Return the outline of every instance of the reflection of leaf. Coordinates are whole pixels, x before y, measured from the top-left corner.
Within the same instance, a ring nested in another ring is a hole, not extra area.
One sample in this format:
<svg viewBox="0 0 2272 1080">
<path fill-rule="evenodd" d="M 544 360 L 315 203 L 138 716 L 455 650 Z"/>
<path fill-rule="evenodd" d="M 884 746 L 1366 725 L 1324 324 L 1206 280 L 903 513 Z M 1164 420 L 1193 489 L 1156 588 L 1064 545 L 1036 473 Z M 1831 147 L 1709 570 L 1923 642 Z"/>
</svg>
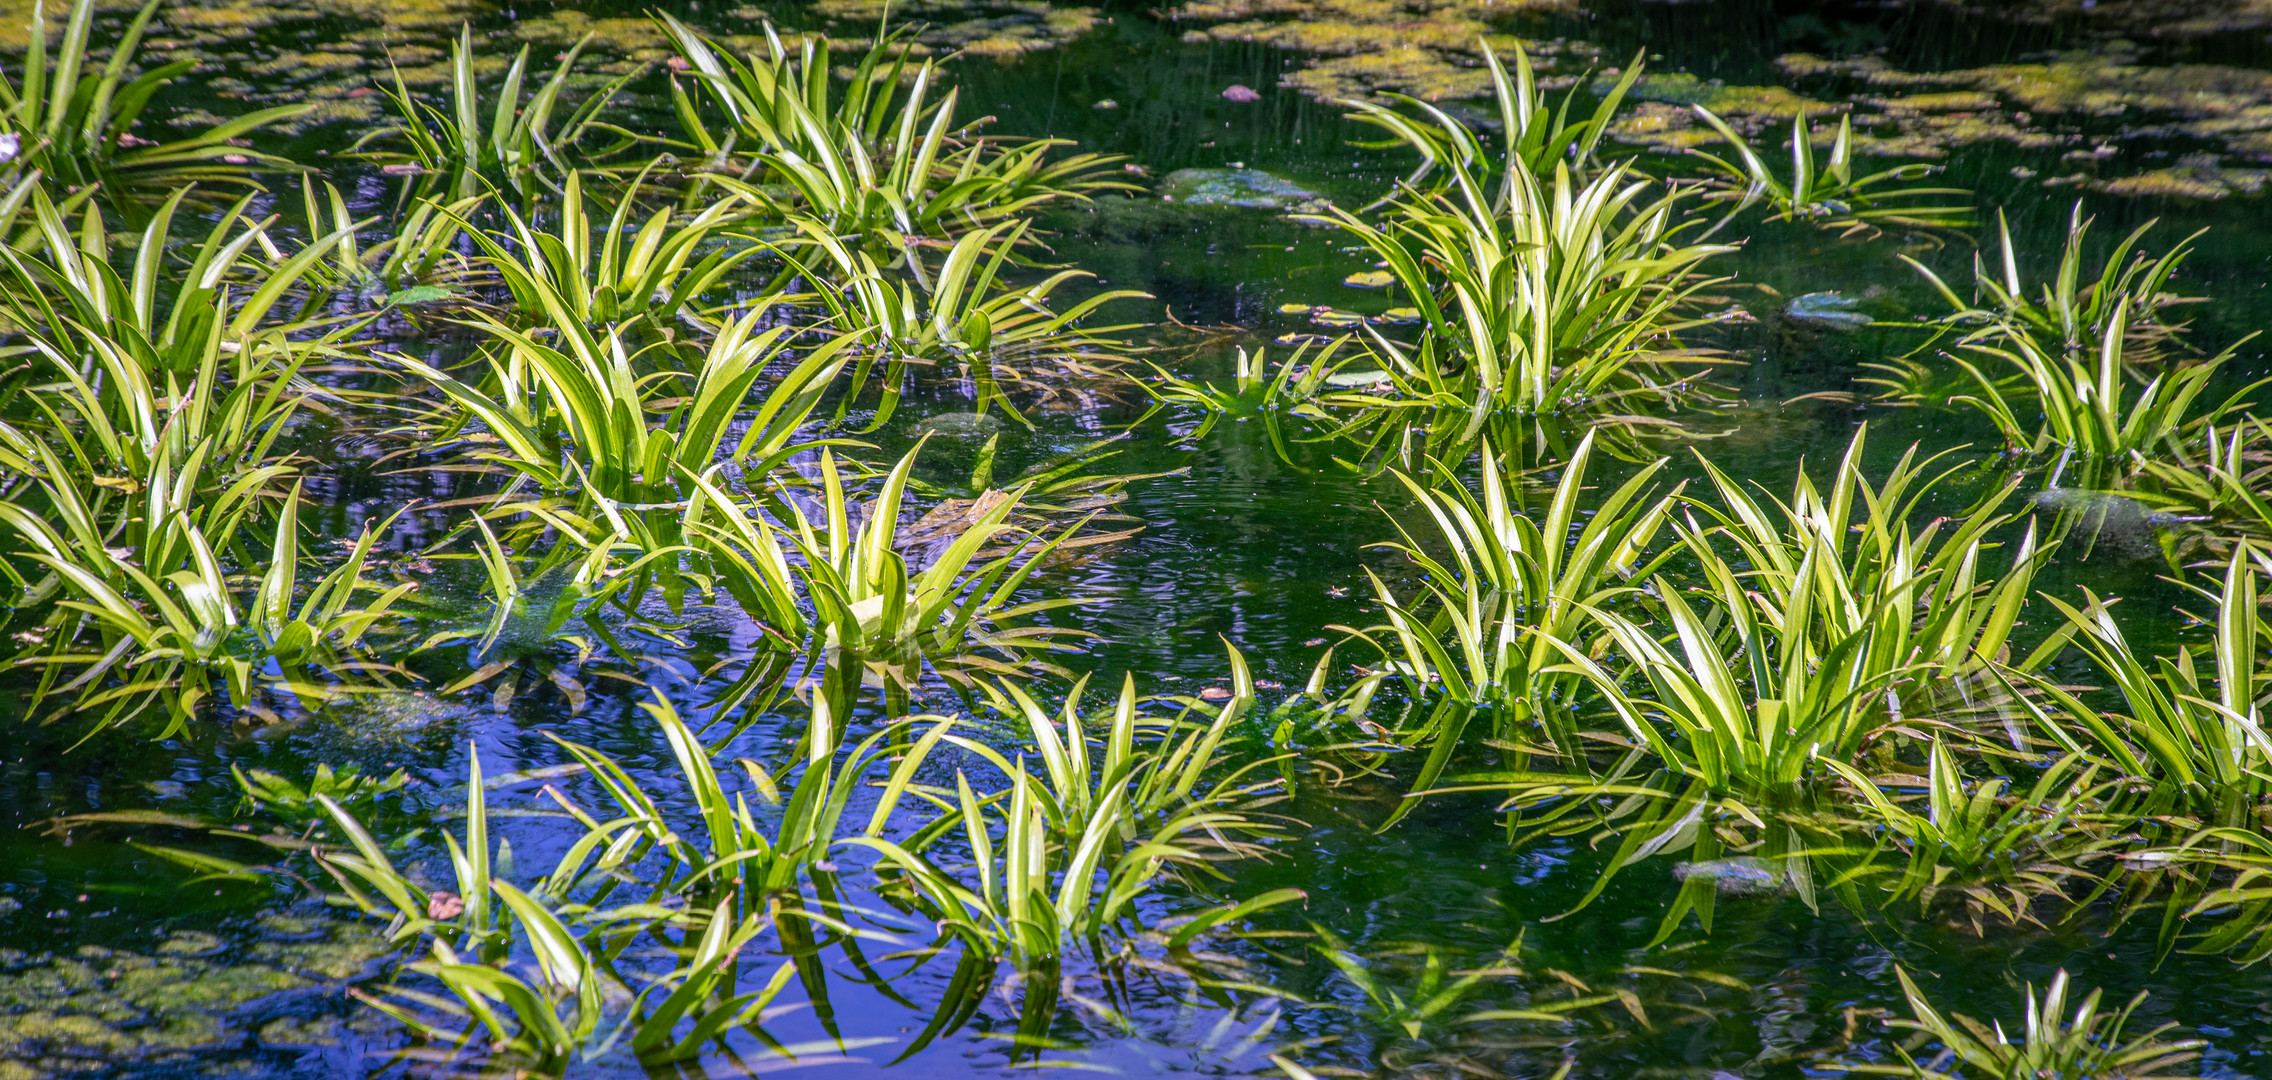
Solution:
<svg viewBox="0 0 2272 1080">
<path fill-rule="evenodd" d="M 193 851 L 129 842 L 129 846 L 198 872 L 199 876 L 192 881 L 201 881 L 225 878 L 257 878 L 261 875 L 258 869 L 237 861 Z"/>
<path fill-rule="evenodd" d="M 454 298 L 457 294 L 445 287 L 433 285 L 417 285 L 394 292 L 388 296 L 386 302 L 387 306 L 405 306 L 436 302 Z"/>
<path fill-rule="evenodd" d="M 1393 274 L 1385 270 L 1375 270 L 1354 273 L 1346 277 L 1343 283 L 1350 287 L 1370 289 L 1384 288 L 1394 283 L 1395 279 Z"/>
</svg>

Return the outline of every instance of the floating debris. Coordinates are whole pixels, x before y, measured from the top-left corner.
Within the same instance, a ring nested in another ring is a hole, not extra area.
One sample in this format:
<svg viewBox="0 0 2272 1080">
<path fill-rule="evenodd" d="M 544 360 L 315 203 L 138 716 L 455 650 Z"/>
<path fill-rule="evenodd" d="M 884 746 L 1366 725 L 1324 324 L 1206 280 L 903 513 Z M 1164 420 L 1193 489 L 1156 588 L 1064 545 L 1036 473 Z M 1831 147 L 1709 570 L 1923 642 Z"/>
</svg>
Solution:
<svg viewBox="0 0 2272 1080">
<path fill-rule="evenodd" d="M 1221 92 L 1221 97 L 1229 101 L 1239 103 L 1248 103 L 1260 100 L 1262 94 L 1242 84 L 1233 84 Z"/>
</svg>

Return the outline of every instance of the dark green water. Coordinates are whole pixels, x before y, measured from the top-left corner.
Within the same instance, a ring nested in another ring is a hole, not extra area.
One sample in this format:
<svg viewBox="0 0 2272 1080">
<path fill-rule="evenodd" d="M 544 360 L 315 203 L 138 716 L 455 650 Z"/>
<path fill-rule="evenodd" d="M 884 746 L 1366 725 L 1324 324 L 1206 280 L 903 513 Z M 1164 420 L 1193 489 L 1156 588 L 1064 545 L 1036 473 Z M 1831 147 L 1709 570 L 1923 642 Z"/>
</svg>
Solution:
<svg viewBox="0 0 2272 1080">
<path fill-rule="evenodd" d="M 1544 1077 L 1574 1059 L 1574 1076 L 1813 1076 L 1831 1051 L 1890 1059 L 1869 1011 L 1900 1006 L 1893 965 L 1912 970 L 1944 1008 L 2015 1022 L 2015 988 L 2063 968 L 2118 1000 L 2148 990 L 2143 1027 L 2173 1021 L 2210 1040 L 2207 1075 L 2255 1076 L 2272 1037 L 2272 974 L 2212 956 L 2158 955 L 2150 926 L 2107 936 L 2102 912 L 1986 933 L 1906 911 L 1810 910 L 1791 895 L 1724 896 L 1709 932 L 1691 922 L 1650 948 L 1675 885 L 1669 859 L 1641 865 L 1570 919 L 1603 859 L 1580 842 L 1510 848 L 1486 797 L 1438 799 L 1381 835 L 1410 770 L 1392 759 L 1386 775 L 1300 789 L 1271 860 L 1231 867 L 1223 897 L 1296 885 L 1310 900 L 1260 918 L 1263 929 L 1332 931 L 1407 995 L 1433 955 L 1449 970 L 1485 965 L 1519 937 L 1524 975 L 1489 979 L 1415 1035 L 1377 1018 L 1361 993 L 1302 939 L 1264 937 L 1225 948 L 1217 987 L 1137 967 L 1109 977 L 1075 962 L 1041 1062 L 1135 1075 L 1276 1075 L 1267 1055 L 1287 1050 L 1320 1075 Z M 195 831 L 90 827 L 59 838 L 39 826 L 59 814 L 138 809 L 229 819 L 239 801 L 231 764 L 302 776 L 318 761 L 411 771 L 416 783 L 372 824 L 385 836 L 462 816 L 465 748 L 477 745 L 490 776 L 560 764 L 547 728 L 602 749 L 642 778 L 671 774 L 670 752 L 635 706 L 645 691 L 597 671 L 631 672 L 687 703 L 717 685 L 704 672 L 747 649 L 749 628 L 727 603 L 621 630 L 625 654 L 538 640 L 504 643 L 516 693 L 491 682 L 447 698 L 431 693 L 481 664 L 464 649 L 421 659 L 427 695 L 336 707 L 271 726 L 211 724 L 163 744 L 129 731 L 86 740 L 68 724 L 7 730 L 0 797 L 0 1074 L 331 1076 L 412 1070 L 389 1056 L 403 1040 L 338 989 L 380 971 L 379 951 L 289 884 L 205 882 L 127 842 L 198 844 Z M 1111 685 L 1133 670 L 1147 692 L 1190 692 L 1219 678 L 1226 638 L 1270 681 L 1299 686 L 1333 623 L 1367 623 L 1362 567 L 1395 568 L 1377 551 L 1403 501 L 1393 481 L 1283 463 L 1258 425 L 1229 422 L 1192 444 L 1195 417 L 1164 415 L 1132 428 L 1112 471 L 1173 474 L 1131 484 L 1123 509 L 1145 531 L 1041 576 L 1039 589 L 1091 602 L 1058 620 L 1097 636 L 1065 665 Z M 1011 61 L 966 58 L 951 68 L 969 103 L 1008 133 L 1068 137 L 1162 175 L 1187 167 L 1265 169 L 1353 206 L 1409 167 L 1399 154 L 1347 145 L 1368 135 L 1331 106 L 1275 85 L 1304 55 L 1254 44 L 1183 41 L 1182 30 L 1131 4 L 1068 44 Z M 1989 441 L 1993 431 L 1963 414 L 1791 398 L 1851 389 L 1860 364 L 1914 348 L 1915 331 L 1828 329 L 1781 316 L 1783 297 L 1838 289 L 1887 322 L 1936 312 L 1938 302 L 1893 255 L 1910 252 L 1954 280 L 1969 271 L 1971 240 L 1893 235 L 1857 240 L 1792 225 L 1760 228 L 1720 269 L 1758 321 L 1699 336 L 1745 364 L 1723 375 L 1739 404 L 1693 421 L 1700 449 L 1734 474 L 1783 492 L 1800 465 L 1831 462 L 1866 420 L 1879 467 L 1914 440 L 1934 449 Z M 1118 321 L 1175 319 L 1209 331 L 1146 330 L 1164 367 L 1223 378 L 1231 351 L 1307 328 L 1280 304 L 1386 305 L 1339 282 L 1371 264 L 1337 236 L 1258 210 L 1174 206 L 1140 193 L 1047 215 L 1057 257 L 1158 301 L 1124 304 Z M 1615 57 L 1645 46 L 1658 66 L 1746 84 L 1775 82 L 1777 55 L 1870 53 L 1911 71 L 1979 66 L 2105 39 L 2087 20 L 2026 21 L 1990 8 L 1627 3 L 1532 17 L 1521 32 L 1587 38 Z M 2272 324 L 2272 227 L 2263 198 L 2157 199 L 2083 193 L 2105 243 L 2157 215 L 2162 243 L 2209 227 L 2179 286 L 2212 301 L 2192 309 L 2199 341 L 2221 344 Z M 868 1075 L 924 1022 L 948 975 L 941 961 L 878 989 L 830 952 L 826 998 L 768 1024 L 772 1038 L 809 1048 L 841 1037 L 852 1062 L 817 1049 L 813 1075 Z M 335 534 L 408 502 L 478 494 L 480 480 L 372 466 L 375 419 L 348 417 L 305 429 Z M 1945 179 L 2006 210 L 2025 249 L 2054 251 L 2076 193 L 2014 175 L 2054 171 L 2060 154 L 1995 143 L 1956 149 Z M 282 94 L 300 76 L 253 67 L 388 23 L 380 5 L 280 21 L 211 48 L 216 75 Z M 1146 412 L 1132 387 L 1096 387 L 1093 396 L 1036 410 L 1034 430 L 1005 434 L 999 476 L 1129 427 Z M 964 1030 L 889 1071 L 908 1076 L 988 1075 L 1035 1064 L 1012 1059 L 1019 991 L 1004 987 Z M 2134 642 L 2165 642 L 2180 633 L 2156 562 L 2063 561 L 2043 584 L 2131 596 Z M 540 812 L 533 781 L 492 793 L 518 865 L 546 868 L 578 833 Z M 2272 67 L 2272 47 L 2259 28 L 2147 45 L 2142 62 Z M 1567 984 L 1555 973 L 1632 998 L 1582 1011 L 1569 1026 L 1461 1019 L 1481 1009 L 1518 1009 Z M 923 415 L 969 408 L 959 387 L 930 379 L 874 438 L 885 461 L 911 446 Z M 728 753 L 779 763 L 806 721 L 765 717 Z M 272 142 L 305 161 L 346 147 L 363 125 L 344 120 Z M 752 1039 L 688 1072 L 724 1076 L 779 1068 Z M 383 177 L 346 167 L 326 174 L 375 213 L 394 196 Z M 551 12 L 524 1 L 466 12 L 485 33 Z M 967 471 L 968 448 L 934 441 L 924 466 L 941 483 Z M 438 536 L 449 515 L 421 510 L 394 543 L 407 552 Z M 403 40 L 433 46 L 458 13 L 418 10 Z M 448 332 L 398 326 L 396 348 L 451 354 Z M 247 100 L 190 87 L 177 104 L 228 113 Z M 2232 372 L 2243 382 L 2272 372 L 2260 343 L 2248 345 Z M 642 1072 L 620 1054 L 574 1067 L 583 1076 Z M 743 33 L 751 23 L 684 4 L 688 19 Z M 1147 900 L 1147 919 L 1165 918 L 1190 900 L 1173 892 Z M 579 678 L 590 699 L 578 710 L 548 672 Z M 425 832 L 402 861 L 440 859 L 439 837 Z M 46 1011 L 95 1018 L 85 1029 L 33 1020 Z M 1252 104 L 1219 96 L 1233 82 L 1261 90 Z M 636 18 L 634 6 L 591 6 L 589 16 Z M 1690 442 L 1664 442 L 1685 476 Z M 1375 660 L 1352 646 L 1338 665 Z"/>
</svg>

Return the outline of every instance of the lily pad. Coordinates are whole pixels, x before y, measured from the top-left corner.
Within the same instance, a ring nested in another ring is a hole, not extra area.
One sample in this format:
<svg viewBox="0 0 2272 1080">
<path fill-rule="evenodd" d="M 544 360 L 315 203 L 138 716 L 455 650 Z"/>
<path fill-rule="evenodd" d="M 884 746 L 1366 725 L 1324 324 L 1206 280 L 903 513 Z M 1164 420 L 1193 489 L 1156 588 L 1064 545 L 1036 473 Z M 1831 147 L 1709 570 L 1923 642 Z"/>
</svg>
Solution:
<svg viewBox="0 0 2272 1080">
<path fill-rule="evenodd" d="M 1395 276 L 1387 270 L 1373 270 L 1353 273 L 1344 278 L 1343 284 L 1352 288 L 1371 289 L 1385 288 L 1395 283 Z"/>
<path fill-rule="evenodd" d="M 1423 321 L 1423 317 L 1419 309 L 1411 307 L 1389 308 L 1369 321 L 1377 325 L 1406 325 L 1417 324 Z"/>
<path fill-rule="evenodd" d="M 1366 322 L 1365 316 L 1352 312 L 1322 310 L 1312 314 L 1310 321 L 1315 325 L 1337 329 L 1351 328 L 1362 325 Z"/>
<path fill-rule="evenodd" d="M 1283 314 L 1296 315 L 1309 314 L 1313 309 L 1312 305 L 1297 303 L 1287 303 L 1279 306 L 1278 312 Z"/>
</svg>

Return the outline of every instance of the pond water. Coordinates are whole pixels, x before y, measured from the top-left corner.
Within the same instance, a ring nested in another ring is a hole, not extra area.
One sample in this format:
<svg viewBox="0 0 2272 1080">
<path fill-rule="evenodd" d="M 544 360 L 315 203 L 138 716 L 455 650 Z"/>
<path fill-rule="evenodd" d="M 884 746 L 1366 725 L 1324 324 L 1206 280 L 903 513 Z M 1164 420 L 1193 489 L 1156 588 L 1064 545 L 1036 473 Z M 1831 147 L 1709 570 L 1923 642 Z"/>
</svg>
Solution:
<svg viewBox="0 0 2272 1080">
<path fill-rule="evenodd" d="M 1176 8 L 934 0 L 742 6 L 675 0 L 664 9 L 737 48 L 761 48 L 764 24 L 835 33 L 847 54 L 885 12 L 937 56 L 967 119 L 1109 155 L 1121 189 L 1037 209 L 1038 261 L 1087 271 L 1052 303 L 1098 288 L 1136 290 L 1086 320 L 1119 325 L 1135 361 L 1102 373 L 1035 371 L 989 408 L 952 364 L 915 369 L 892 411 L 872 392 L 831 396 L 804 432 L 873 467 L 855 497 L 920 444 L 906 520 L 1072 458 L 1111 483 L 1091 532 L 1137 532 L 1042 561 L 1020 596 L 1079 601 L 1031 620 L 1081 633 L 1026 684 L 1047 709 L 1084 673 L 1093 718 L 1130 673 L 1156 719 L 1231 684 L 1227 642 L 1262 689 L 1233 755 L 1289 788 L 1257 853 L 1152 882 L 1114 933 L 1045 965 L 973 961 L 932 919 L 879 890 L 875 849 L 843 844 L 753 914 L 769 927 L 742 949 L 737 993 L 783 978 L 770 1002 L 672 1065 L 607 1039 L 682 942 L 678 930 L 614 938 L 629 985 L 607 987 L 598 1031 L 558 1061 L 418 1038 L 355 993 L 438 1016 L 453 998 L 405 965 L 430 958 L 428 938 L 393 944 L 304 850 L 340 839 L 317 807 L 252 806 L 238 773 L 262 770 L 304 785 L 320 764 L 408 782 L 352 805 L 398 866 L 430 887 L 454 880 L 445 836 L 467 828 L 469 746 L 480 758 L 496 876 L 530 889 L 586 833 L 546 789 L 611 818 L 609 793 L 548 735 L 593 747 L 654 795 L 671 830 L 706 828 L 670 742 L 644 704 L 661 694 L 706 732 L 718 769 L 768 832 L 783 813 L 733 761 L 749 759 L 788 787 L 814 726 L 813 688 L 763 709 L 708 707 L 765 649 L 760 621 L 702 580 L 562 626 L 573 563 L 534 575 L 497 630 L 469 516 L 505 483 L 421 412 L 444 403 L 377 355 L 464 364 L 484 339 L 457 308 L 398 306 L 307 376 L 345 396 L 304 412 L 277 448 L 302 454 L 311 580 L 371 521 L 410 507 L 378 540 L 379 565 L 421 587 L 374 660 L 391 687 L 315 707 L 273 688 L 249 702 L 220 691 L 178 732 L 149 717 L 101 731 L 25 666 L 0 686 L 16 715 L 0 752 L 0 1076 L 635 1074 L 987 1075 L 1050 1067 L 1144 1075 L 1800 1077 L 1901 1062 L 1902 969 L 1943 1009 L 2020 1027 L 2019 992 L 2064 972 L 2114 1005 L 2147 994 L 2126 1032 L 2206 1040 L 2186 1072 L 2227 1078 L 2272 1073 L 2272 974 L 2152 907 L 2120 917 L 2140 886 L 2105 857 L 2056 889 L 1984 888 L 1982 902 L 1800 895 L 1777 862 L 1698 849 L 1633 860 L 1593 896 L 1619 840 L 1525 835 L 1488 789 L 1409 798 L 1429 743 L 1411 734 L 1433 707 L 1391 679 L 1362 729 L 1270 729 L 1330 646 L 1329 693 L 1388 661 L 1335 628 L 1383 621 L 1367 569 L 1410 597 L 1420 576 L 1384 544 L 1426 524 L 1411 491 L 1350 441 L 1279 442 L 1270 416 L 1153 402 L 1167 376 L 1229 385 L 1244 351 L 1282 360 L 1301 336 L 1341 333 L 1317 308 L 1379 316 L 1411 296 L 1345 284 L 1378 261 L 1354 237 L 1299 216 L 1367 206 L 1412 171 L 1415 157 L 1334 99 L 1400 91 L 1497 126 L 1472 40 L 1528 41 L 1546 84 L 1590 104 L 1638 50 L 1648 72 L 1604 150 L 1669 174 L 1703 175 L 1681 149 L 1708 146 L 1691 103 L 1729 117 L 1777 166 L 1795 109 L 1859 115 L 1863 172 L 1919 160 L 1984 213 L 1966 228 L 1828 228 L 1754 212 L 1729 229 L 1701 310 L 1741 311 L 1683 332 L 1683 345 L 1720 351 L 1717 402 L 1687 402 L 1594 463 L 1601 493 L 1655 455 L 1702 494 L 1701 453 L 1732 477 L 1783 495 L 1803 469 L 1822 483 L 1865 424 L 1864 473 L 1881 477 L 1913 443 L 1967 463 L 1915 510 L 1919 525 L 2018 477 L 2012 509 L 2052 527 L 2054 464 L 1997 457 L 2002 436 L 1976 409 L 1877 400 L 1865 366 L 1917 351 L 1948 305 L 1901 256 L 1966 285 L 2002 214 L 2033 278 L 2050 272 L 2076 200 L 2093 216 L 2092 259 L 2149 219 L 2152 252 L 2205 229 L 2170 287 L 2208 353 L 2272 326 L 2272 17 L 2260 2 L 1719 3 L 1199 2 Z M 572 101 L 630 74 L 608 122 L 673 138 L 671 43 L 639 4 L 380 0 L 271 5 L 207 0 L 161 7 L 141 60 L 194 58 L 143 127 L 310 101 L 317 111 L 251 135 L 252 148 L 315 166 L 386 237 L 411 178 L 350 157 L 358 138 L 389 122 L 387 58 L 438 102 L 460 24 L 470 25 L 488 89 L 523 42 L 538 67 L 591 31 Z M 2110 595 L 2140 656 L 2210 641 L 2173 563 L 2224 564 L 2205 527 L 2159 507 L 2090 518 L 2034 580 L 2049 595 Z M 914 687 L 911 712 L 964 715 L 969 738 L 1039 760 L 1022 726 L 933 674 Z M 1156 931 L 1182 915 L 1285 888 L 1304 893 L 1173 951 Z M 2216 401 L 2271 373 L 2262 339 L 2242 343 L 2207 394 Z M 999 788 L 975 752 L 945 748 L 918 777 L 949 806 L 958 767 Z M 1470 737 L 1451 772 L 1547 767 L 1546 761 Z M 265 175 L 280 236 L 311 236 L 293 178 Z M 1969 760 L 1971 776 L 2033 784 L 2040 749 Z M 873 691 L 840 723 L 847 748 L 896 719 Z M 908 798 L 879 833 L 905 840 L 943 810 Z M 842 835 L 857 834 L 881 795 L 873 782 L 852 789 Z M 746 303 L 778 265 L 753 260 L 724 289 Z M 2016 638 L 2029 649 L 2061 621 L 2036 600 Z M 1924 719 L 1883 772 L 1921 773 Z M 1568 444 L 1532 455 L 1541 492 L 1557 479 Z M 19 379 L 6 416 L 29 425 L 42 415 Z M 2060 682 L 2101 685 L 2072 653 L 2052 666 Z M 2166 844 L 2183 835 L 2118 823 L 2116 838 Z M 14 610 L 11 633 L 48 618 L 46 599 Z M 102 8 L 98 52 L 134 12 Z M 525 935 L 500 963 L 536 979 Z M 1325 421 L 1287 419 L 1294 437 L 1322 437 Z M 808 450 L 783 475 L 820 476 Z M 518 552 L 534 568 L 557 536 Z M 1698 882 L 1718 901 L 1690 914 Z"/>
</svg>

